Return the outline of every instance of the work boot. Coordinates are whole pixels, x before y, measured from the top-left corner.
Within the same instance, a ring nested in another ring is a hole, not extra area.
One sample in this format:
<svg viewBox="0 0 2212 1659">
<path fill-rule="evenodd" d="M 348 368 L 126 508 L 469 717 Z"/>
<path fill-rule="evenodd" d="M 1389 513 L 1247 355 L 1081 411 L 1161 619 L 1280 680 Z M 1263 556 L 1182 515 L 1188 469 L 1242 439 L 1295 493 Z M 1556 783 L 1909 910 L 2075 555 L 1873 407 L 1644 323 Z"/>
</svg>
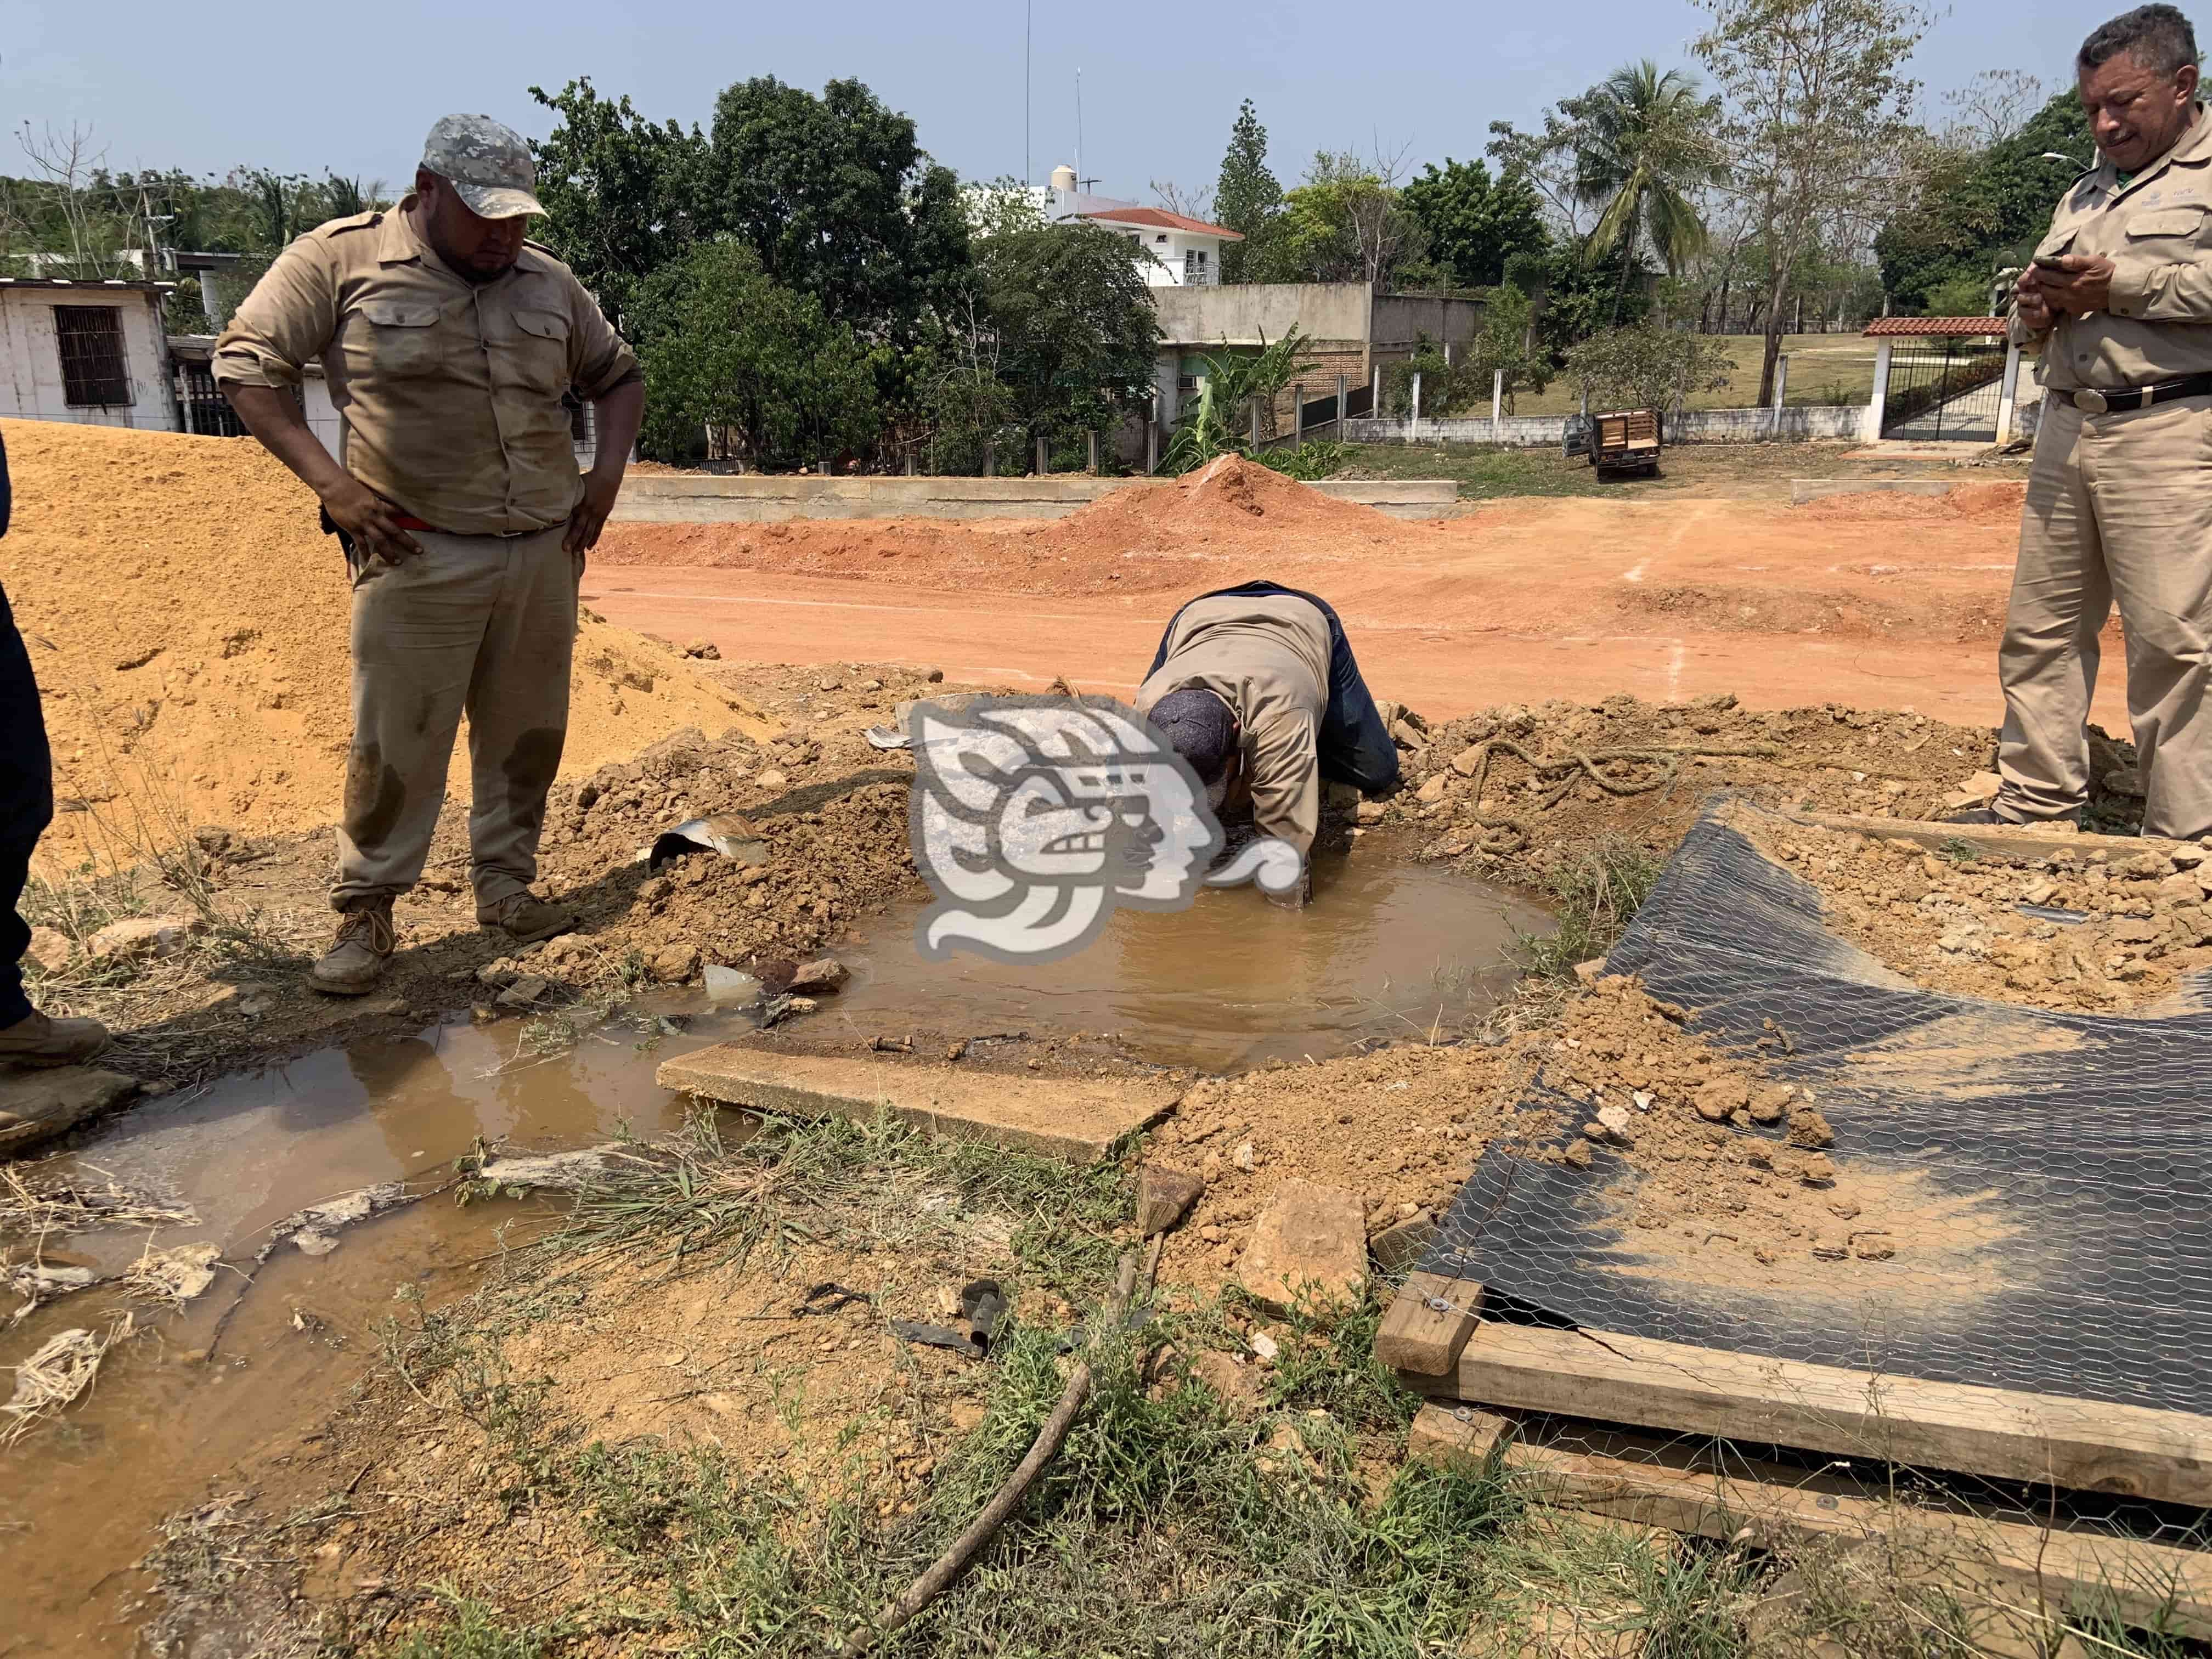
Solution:
<svg viewBox="0 0 2212 1659">
<path fill-rule="evenodd" d="M 333 996 L 364 995 L 376 985 L 397 945 L 391 900 L 386 897 L 343 913 L 331 948 L 312 965 L 306 978 L 311 989 Z"/>
<path fill-rule="evenodd" d="M 81 1063 L 99 1054 L 110 1045 L 110 1034 L 100 1023 L 88 1018 L 54 1018 L 36 1012 L 0 1031 L 0 1064 L 34 1067 L 62 1066 Z"/>
<path fill-rule="evenodd" d="M 2033 828 L 2041 824 L 2065 823 L 2079 826 L 2081 813 L 2078 807 L 2045 819 L 2015 820 L 2002 817 L 1991 807 L 1980 807 L 1945 815 L 1935 822 L 1951 824 L 2021 828 Z"/>
<path fill-rule="evenodd" d="M 480 926 L 501 929 L 516 944 L 532 943 L 574 930 L 577 920 L 573 912 L 539 899 L 525 890 L 489 903 L 479 902 L 476 915 Z"/>
</svg>

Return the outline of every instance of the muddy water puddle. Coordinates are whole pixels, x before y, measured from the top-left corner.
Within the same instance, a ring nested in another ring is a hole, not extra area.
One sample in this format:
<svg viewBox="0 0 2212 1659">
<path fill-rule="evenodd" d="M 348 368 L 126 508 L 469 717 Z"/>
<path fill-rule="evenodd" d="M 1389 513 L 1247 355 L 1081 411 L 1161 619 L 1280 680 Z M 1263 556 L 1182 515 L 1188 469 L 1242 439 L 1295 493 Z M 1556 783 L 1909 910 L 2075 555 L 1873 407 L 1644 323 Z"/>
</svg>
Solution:
<svg viewBox="0 0 2212 1659">
<path fill-rule="evenodd" d="M 465 1293 L 509 1238 L 529 1237 L 559 1213 L 560 1197 L 459 1206 L 440 1195 L 348 1231 L 327 1257 L 278 1249 L 242 1298 L 234 1269 L 178 1315 L 136 1304 L 143 1333 L 111 1351 L 88 1396 L 0 1453 L 0 1659 L 132 1650 L 151 1607 L 141 1562 L 163 1517 L 211 1500 L 240 1460 L 275 1449 L 306 1460 L 318 1490 L 343 1486 L 350 1471 L 320 1468 L 310 1434 L 377 1352 L 386 1322 Z M 1210 894 L 1182 915 L 1123 915 L 1090 951 L 1058 963 L 1012 969 L 969 958 L 926 964 L 915 949 L 915 904 L 875 920 L 860 944 L 840 949 L 854 980 L 805 1024 L 811 1032 L 839 1021 L 864 1038 L 913 1026 L 966 1034 L 1112 1032 L 1130 1055 L 1218 1073 L 1346 1049 L 1479 1017 L 1511 982 L 1516 933 L 1547 930 L 1550 919 L 1510 894 L 1391 859 L 1376 848 L 1318 864 L 1316 905 L 1301 914 L 1274 910 L 1251 890 Z M 521 1152 L 593 1145 L 625 1127 L 646 1137 L 679 1127 L 684 1106 L 653 1081 L 662 1059 L 750 1030 L 746 1017 L 672 995 L 636 1005 L 562 1053 L 532 1055 L 520 1022 L 445 1025 L 367 1041 L 142 1106 L 69 1157 L 36 1166 L 37 1180 L 112 1183 L 189 1206 L 198 1220 L 153 1234 L 156 1246 L 211 1243 L 228 1262 L 249 1263 L 270 1225 L 303 1206 L 380 1182 L 434 1180 L 482 1139 Z M 102 1288 L 56 1302 L 10 1327 L 0 1304 L 0 1376 L 62 1329 L 100 1329 L 126 1304 Z M 49 1239 L 45 1261 L 112 1272 L 138 1258 L 149 1235 L 117 1228 Z"/>
<path fill-rule="evenodd" d="M 1316 860 L 1315 903 L 1297 913 L 1272 908 L 1255 889 L 1211 891 L 1183 913 L 1117 912 L 1096 945 L 1061 961 L 1007 966 L 965 954 L 945 963 L 923 961 L 914 941 L 920 901 L 871 923 L 861 945 L 840 951 L 854 980 L 824 1012 L 864 1039 L 914 1026 L 962 1034 L 1001 1031 L 1112 1033 L 1132 1056 L 1219 1073 L 1247 1070 L 1275 1060 L 1329 1059 L 1365 1042 L 1451 1029 L 1492 1007 L 1518 975 L 1517 937 L 1552 931 L 1553 919 L 1513 892 L 1358 848 Z"/>
</svg>

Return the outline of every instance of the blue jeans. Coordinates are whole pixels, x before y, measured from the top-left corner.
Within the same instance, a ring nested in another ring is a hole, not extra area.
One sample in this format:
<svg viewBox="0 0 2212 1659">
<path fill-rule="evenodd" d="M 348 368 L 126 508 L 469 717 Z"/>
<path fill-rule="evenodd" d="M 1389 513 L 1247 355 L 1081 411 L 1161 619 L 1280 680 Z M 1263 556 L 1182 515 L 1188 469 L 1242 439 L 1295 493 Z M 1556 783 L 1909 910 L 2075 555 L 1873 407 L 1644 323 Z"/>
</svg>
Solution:
<svg viewBox="0 0 2212 1659">
<path fill-rule="evenodd" d="M 1398 752 L 1360 673 L 1340 621 L 1332 607 L 1315 595 L 1265 580 L 1256 580 L 1199 596 L 1199 599 L 1226 596 L 1283 594 L 1312 604 L 1326 620 L 1331 650 L 1327 707 L 1317 738 L 1318 764 L 1324 781 L 1352 784 L 1370 797 L 1386 795 L 1397 790 L 1401 778 Z M 1164 663 L 1175 625 L 1172 618 L 1146 678 L 1156 673 Z"/>
<path fill-rule="evenodd" d="M 31 853 L 52 817 L 53 805 L 50 754 L 39 693 L 26 647 L 15 623 L 3 590 L 0 590 L 0 1028 L 17 1024 L 34 1012 L 23 990 L 20 963 L 29 943 L 30 931 L 15 909 L 27 880 Z"/>
</svg>

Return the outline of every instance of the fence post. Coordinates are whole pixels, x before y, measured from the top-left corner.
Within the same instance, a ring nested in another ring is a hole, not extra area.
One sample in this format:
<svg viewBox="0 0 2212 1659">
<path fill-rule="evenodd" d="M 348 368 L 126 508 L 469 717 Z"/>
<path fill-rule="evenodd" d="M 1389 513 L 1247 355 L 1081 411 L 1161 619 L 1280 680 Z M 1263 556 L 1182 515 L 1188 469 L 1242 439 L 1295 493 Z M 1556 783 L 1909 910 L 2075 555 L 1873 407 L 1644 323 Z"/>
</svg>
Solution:
<svg viewBox="0 0 2212 1659">
<path fill-rule="evenodd" d="M 1996 443 L 2001 447 L 2008 444 L 2012 439 L 2015 398 L 2021 358 L 2021 348 L 2008 338 L 1996 416 Z"/>
<path fill-rule="evenodd" d="M 1087 472 L 1093 476 L 1097 474 L 1099 468 L 1098 434 L 1095 429 L 1086 433 L 1087 448 Z"/>
<path fill-rule="evenodd" d="M 1493 392 L 1492 416 L 1492 439 L 1494 443 L 1499 439 L 1498 427 L 1502 413 L 1502 392 L 1503 373 L 1501 368 L 1493 372 Z"/>
<path fill-rule="evenodd" d="M 1036 475 L 1040 477 L 1049 476 L 1049 455 L 1047 439 L 1040 433 L 1035 437 L 1034 450 Z"/>
<path fill-rule="evenodd" d="M 1784 410 L 1790 358 L 1786 353 L 1778 356 L 1770 434 L 1772 439 L 1778 441 L 1781 435 L 1782 414 Z"/>
<path fill-rule="evenodd" d="M 1408 434 L 1409 441 L 1418 437 L 1418 428 L 1420 413 L 1422 375 L 1417 371 L 1412 374 L 1411 382 L 1410 426 Z"/>
<path fill-rule="evenodd" d="M 1336 379 L 1337 441 L 1340 443 L 1347 441 L 1348 398 L 1348 376 L 1340 374 Z"/>
<path fill-rule="evenodd" d="M 1382 390 L 1383 372 L 1382 364 L 1378 362 L 1373 365 L 1371 394 L 1370 416 L 1378 418 L 1383 415 Z"/>
<path fill-rule="evenodd" d="M 1156 407 L 1146 421 L 1146 472 L 1148 477 L 1157 473 L 1159 459 L 1159 440 L 1160 428 Z"/>
<path fill-rule="evenodd" d="M 916 450 L 910 447 L 908 451 L 906 457 L 905 474 L 910 477 L 916 475 L 918 453 Z"/>
<path fill-rule="evenodd" d="M 1302 448 L 1304 400 L 1303 382 L 1294 382 L 1292 388 L 1294 406 L 1293 421 L 1293 450 Z"/>
<path fill-rule="evenodd" d="M 1261 399 L 1256 394 L 1250 399 L 1250 446 L 1255 453 L 1260 446 L 1261 439 Z"/>
<path fill-rule="evenodd" d="M 996 448 L 995 442 L 987 441 L 984 447 L 983 474 L 985 477 L 995 477 L 995 460 Z"/>
<path fill-rule="evenodd" d="M 1869 443 L 1876 442 L 1881 438 L 1887 387 L 1891 372 L 1893 340 L 1886 337 L 1879 339 L 1869 406 L 1862 433 L 1862 441 Z"/>
</svg>

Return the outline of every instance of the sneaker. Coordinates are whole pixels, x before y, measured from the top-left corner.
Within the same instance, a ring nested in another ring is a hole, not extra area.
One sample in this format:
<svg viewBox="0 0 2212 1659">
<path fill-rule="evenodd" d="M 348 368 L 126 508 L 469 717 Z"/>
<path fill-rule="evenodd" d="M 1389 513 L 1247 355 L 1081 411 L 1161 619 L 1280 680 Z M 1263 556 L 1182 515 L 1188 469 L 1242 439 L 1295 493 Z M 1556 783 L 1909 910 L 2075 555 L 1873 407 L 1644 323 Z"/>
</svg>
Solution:
<svg viewBox="0 0 2212 1659">
<path fill-rule="evenodd" d="M 577 924 L 574 913 L 539 899 L 525 890 L 491 903 L 479 902 L 476 915 L 480 926 L 501 929 L 515 943 L 531 943 L 572 931 Z"/>
<path fill-rule="evenodd" d="M 343 914 L 331 950 L 312 964 L 306 979 L 310 988 L 330 995 L 356 996 L 365 994 L 376 985 L 397 945 L 391 900 L 386 899 Z"/>
<path fill-rule="evenodd" d="M 106 1049 L 111 1042 L 109 1031 L 99 1022 L 87 1018 L 56 1018 L 36 1012 L 0 1030 L 0 1063 L 23 1066 L 46 1067 L 74 1065 L 90 1060 Z"/>
</svg>

